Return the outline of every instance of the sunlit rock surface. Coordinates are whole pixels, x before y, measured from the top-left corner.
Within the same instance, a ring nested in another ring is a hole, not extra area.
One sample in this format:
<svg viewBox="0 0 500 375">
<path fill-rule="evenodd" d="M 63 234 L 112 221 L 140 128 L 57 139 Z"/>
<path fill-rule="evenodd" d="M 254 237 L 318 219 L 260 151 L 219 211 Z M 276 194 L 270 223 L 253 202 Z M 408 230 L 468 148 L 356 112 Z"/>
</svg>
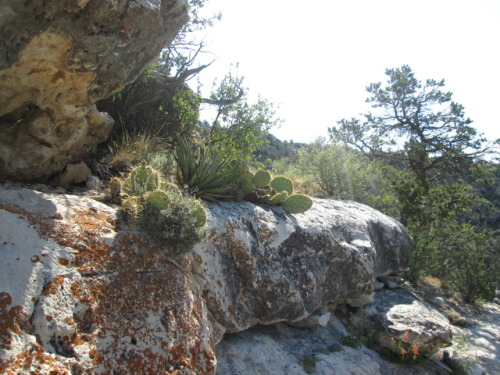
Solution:
<svg viewBox="0 0 500 375">
<path fill-rule="evenodd" d="M 383 289 L 377 293 L 377 298 L 371 305 L 364 309 L 364 324 L 371 327 L 377 333 L 375 339 L 379 345 L 398 354 L 403 350 L 415 350 L 421 355 L 429 356 L 443 347 L 451 345 L 453 336 L 451 326 L 447 317 L 440 313 L 433 307 L 410 293 L 398 290 Z"/>
<path fill-rule="evenodd" d="M 185 0 L 115 1 L 90 0 L 46 1 L 3 0 L 0 5 L 0 33 L 2 40 L 0 47 L 0 179 L 35 180 L 42 179 L 62 170 L 68 163 L 78 161 L 106 139 L 114 122 L 107 114 L 97 112 L 94 103 L 134 80 L 151 60 L 156 57 L 164 46 L 171 42 L 188 17 Z"/>
<path fill-rule="evenodd" d="M 313 208 L 304 214 L 293 216 L 286 214 L 278 207 L 272 208 L 245 203 L 215 203 L 207 205 L 209 238 L 187 256 L 154 245 L 141 233 L 131 231 L 118 219 L 116 209 L 88 198 L 64 194 L 42 193 L 25 189 L 0 187 L 0 372 L 8 374 L 61 372 L 91 374 L 160 374 L 214 374 L 216 367 L 215 346 L 225 332 L 242 331 L 258 323 L 299 322 L 326 304 L 333 310 L 337 304 L 358 304 L 370 302 L 376 275 L 396 273 L 406 267 L 408 239 L 399 223 L 365 206 L 348 202 L 316 200 Z M 319 314 L 300 325 L 327 324 L 328 318 Z"/>
<path fill-rule="evenodd" d="M 394 220 L 367 206 L 355 202 L 315 199 L 312 208 L 303 214 L 289 215 L 279 207 L 260 206 L 247 203 L 214 203 L 209 205 L 209 241 L 196 247 L 194 253 L 193 272 L 202 289 L 212 319 L 219 332 L 215 335 L 216 343 L 224 332 L 237 332 L 258 324 L 268 324 L 276 322 L 301 320 L 326 304 L 340 305 L 347 304 L 358 306 L 371 302 L 374 281 L 377 276 L 401 272 L 406 268 L 410 242 L 402 226 Z"/>
<path fill-rule="evenodd" d="M 44 194 L 23 189 L 8 190 L 0 189 L 0 374 L 38 373 L 105 374 L 156 374 L 165 373 L 188 374 L 212 374 L 215 369 L 215 357 L 204 303 L 195 283 L 191 282 L 187 259 L 174 256 L 168 257 L 161 250 L 144 242 L 136 234 L 116 230 L 116 210 L 90 199 L 68 195 Z"/>
</svg>

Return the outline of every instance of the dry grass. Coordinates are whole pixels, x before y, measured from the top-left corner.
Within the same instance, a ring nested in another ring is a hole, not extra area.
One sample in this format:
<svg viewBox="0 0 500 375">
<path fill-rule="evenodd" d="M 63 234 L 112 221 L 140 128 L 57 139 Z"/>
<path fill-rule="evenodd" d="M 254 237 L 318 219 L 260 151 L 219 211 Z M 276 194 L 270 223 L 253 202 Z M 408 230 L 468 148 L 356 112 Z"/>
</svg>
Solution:
<svg viewBox="0 0 500 375">
<path fill-rule="evenodd" d="M 425 276 L 420 279 L 420 281 L 424 284 L 433 287 L 438 288 L 442 288 L 442 281 L 439 279 L 435 277 L 429 276 Z"/>
<path fill-rule="evenodd" d="M 133 134 L 125 131 L 120 138 L 114 141 L 110 142 L 109 147 L 110 154 L 105 158 L 105 162 L 110 169 L 117 171 L 125 171 L 144 160 L 149 161 L 156 155 L 166 152 L 168 145 L 167 140 L 157 135 L 153 135 L 142 133 Z"/>
</svg>

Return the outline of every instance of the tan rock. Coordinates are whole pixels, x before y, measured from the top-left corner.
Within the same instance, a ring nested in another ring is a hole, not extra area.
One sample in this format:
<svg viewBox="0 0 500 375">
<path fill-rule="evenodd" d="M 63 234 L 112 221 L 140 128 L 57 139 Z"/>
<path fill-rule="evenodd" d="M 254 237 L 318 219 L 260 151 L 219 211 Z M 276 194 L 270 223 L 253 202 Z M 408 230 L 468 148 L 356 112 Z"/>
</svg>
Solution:
<svg viewBox="0 0 500 375">
<path fill-rule="evenodd" d="M 61 3 L 57 2 L 5 0 L 0 8 L 2 43 L 0 47 L 0 179 L 31 180 L 43 180 L 60 171 L 68 164 L 77 162 L 94 150 L 96 145 L 106 140 L 114 121 L 107 115 L 96 110 L 94 103 L 134 80 L 163 47 L 172 41 L 178 31 L 187 20 L 187 9 L 185 0 L 154 0 L 131 3 L 122 1 L 106 2 L 83 0 L 72 0 Z"/>
</svg>

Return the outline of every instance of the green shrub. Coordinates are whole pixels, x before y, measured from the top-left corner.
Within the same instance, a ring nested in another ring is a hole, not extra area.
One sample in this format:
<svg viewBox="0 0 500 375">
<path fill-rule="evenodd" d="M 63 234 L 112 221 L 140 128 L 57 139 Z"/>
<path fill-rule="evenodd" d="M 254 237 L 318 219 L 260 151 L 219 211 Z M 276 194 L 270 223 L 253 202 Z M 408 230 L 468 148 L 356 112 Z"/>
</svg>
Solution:
<svg viewBox="0 0 500 375">
<path fill-rule="evenodd" d="M 487 232 L 477 232 L 472 225 L 443 220 L 435 225 L 427 227 L 425 232 L 413 229 L 415 245 L 410 257 L 410 272 L 407 277 L 412 281 L 424 275 L 439 277 L 452 289 L 459 292 L 466 301 L 471 302 L 482 298 L 489 300 L 494 298 L 496 288 L 500 282 L 500 275 L 498 271 L 500 264 L 499 258 L 495 256 L 490 237 Z"/>
</svg>

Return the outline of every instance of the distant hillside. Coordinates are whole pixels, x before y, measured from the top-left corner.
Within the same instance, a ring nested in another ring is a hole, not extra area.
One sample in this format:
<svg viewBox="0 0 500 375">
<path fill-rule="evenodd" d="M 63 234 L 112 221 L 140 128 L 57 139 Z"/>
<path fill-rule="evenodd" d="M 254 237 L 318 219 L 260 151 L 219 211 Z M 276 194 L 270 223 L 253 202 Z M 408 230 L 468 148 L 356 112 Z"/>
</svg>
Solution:
<svg viewBox="0 0 500 375">
<path fill-rule="evenodd" d="M 261 149 L 254 154 L 257 160 L 265 164 L 266 164 L 266 161 L 273 160 L 273 161 L 278 160 L 285 157 L 293 159 L 297 157 L 298 153 L 298 150 L 306 145 L 305 143 L 297 143 L 292 140 L 288 141 L 282 141 L 270 133 L 266 138 L 267 142 L 263 145 Z"/>
</svg>

